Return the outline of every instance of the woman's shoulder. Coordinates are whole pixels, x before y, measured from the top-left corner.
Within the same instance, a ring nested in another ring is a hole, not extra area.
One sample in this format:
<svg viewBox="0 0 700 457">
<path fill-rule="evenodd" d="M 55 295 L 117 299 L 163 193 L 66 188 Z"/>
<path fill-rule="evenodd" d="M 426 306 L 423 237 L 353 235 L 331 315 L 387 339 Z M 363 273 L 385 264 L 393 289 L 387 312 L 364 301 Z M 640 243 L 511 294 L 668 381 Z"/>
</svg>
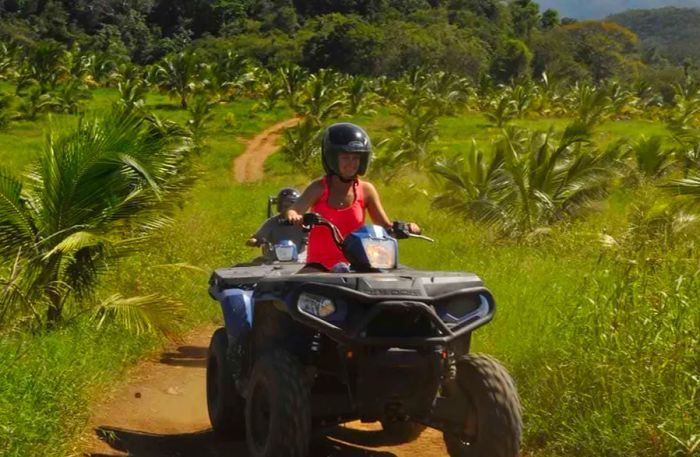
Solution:
<svg viewBox="0 0 700 457">
<path fill-rule="evenodd" d="M 376 194 L 376 189 L 373 184 L 368 181 L 362 180 L 360 180 L 360 184 L 365 195 L 369 194 L 372 195 Z"/>
</svg>

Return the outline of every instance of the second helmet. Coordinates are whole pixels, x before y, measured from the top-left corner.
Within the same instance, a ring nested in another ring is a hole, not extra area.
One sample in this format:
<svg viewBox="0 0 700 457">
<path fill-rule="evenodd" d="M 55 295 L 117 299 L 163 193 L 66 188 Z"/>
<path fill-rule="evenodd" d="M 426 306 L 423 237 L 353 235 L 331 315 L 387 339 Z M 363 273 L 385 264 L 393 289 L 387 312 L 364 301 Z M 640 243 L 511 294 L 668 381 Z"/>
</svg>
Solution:
<svg viewBox="0 0 700 457">
<path fill-rule="evenodd" d="M 292 206 L 297 200 L 300 196 L 300 193 L 296 189 L 287 187 L 280 190 L 276 198 L 277 211 L 280 213 L 285 210 Z"/>
<path fill-rule="evenodd" d="M 366 173 L 370 159 L 372 148 L 370 139 L 367 133 L 360 127 L 351 123 L 337 123 L 329 126 L 324 132 L 322 147 L 322 160 L 324 169 L 327 174 L 340 174 L 338 156 L 342 152 L 360 153 L 360 163 L 357 175 L 363 175 Z"/>
</svg>

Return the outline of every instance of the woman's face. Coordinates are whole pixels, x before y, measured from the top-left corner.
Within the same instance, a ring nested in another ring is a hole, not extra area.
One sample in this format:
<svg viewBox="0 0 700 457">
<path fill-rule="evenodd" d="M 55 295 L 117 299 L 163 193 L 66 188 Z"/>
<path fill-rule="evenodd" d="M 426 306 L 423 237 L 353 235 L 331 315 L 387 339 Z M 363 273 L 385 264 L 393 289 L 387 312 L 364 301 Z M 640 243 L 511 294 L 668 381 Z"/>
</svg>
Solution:
<svg viewBox="0 0 700 457">
<path fill-rule="evenodd" d="M 342 178 L 346 179 L 350 179 L 356 176 L 359 169 L 360 163 L 360 154 L 351 152 L 341 152 L 338 156 L 338 162 L 340 174 Z"/>
</svg>

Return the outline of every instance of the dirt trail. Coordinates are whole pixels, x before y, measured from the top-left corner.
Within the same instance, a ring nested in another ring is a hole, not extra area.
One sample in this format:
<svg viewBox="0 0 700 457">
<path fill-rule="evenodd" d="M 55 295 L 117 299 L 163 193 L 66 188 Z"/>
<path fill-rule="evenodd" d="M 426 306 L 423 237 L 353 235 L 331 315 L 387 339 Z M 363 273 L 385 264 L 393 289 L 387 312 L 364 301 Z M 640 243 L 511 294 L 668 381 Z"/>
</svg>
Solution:
<svg viewBox="0 0 700 457">
<path fill-rule="evenodd" d="M 95 432 L 86 438 L 82 455 L 92 457 L 122 456 L 151 457 L 248 457 L 245 441 L 225 441 L 218 438 L 211 431 L 206 408 L 205 377 L 207 347 L 215 326 L 208 326 L 191 333 L 180 345 L 171 347 L 158 356 L 140 363 L 129 374 L 128 381 L 97 407 L 90 421 L 90 429 Z M 382 442 L 379 425 L 353 422 L 342 426 L 315 430 L 312 440 L 310 457 L 357 457 L 361 456 L 392 457 L 447 456 L 440 433 L 429 428 L 415 442 L 397 446 L 389 446 Z"/>
<path fill-rule="evenodd" d="M 263 167 L 265 159 L 274 152 L 277 148 L 276 142 L 281 135 L 284 129 L 291 127 L 297 124 L 301 120 L 298 118 L 291 118 L 278 123 L 268 128 L 250 140 L 244 153 L 234 159 L 232 166 L 232 173 L 237 183 L 249 182 L 261 179 L 263 176 Z"/>
</svg>

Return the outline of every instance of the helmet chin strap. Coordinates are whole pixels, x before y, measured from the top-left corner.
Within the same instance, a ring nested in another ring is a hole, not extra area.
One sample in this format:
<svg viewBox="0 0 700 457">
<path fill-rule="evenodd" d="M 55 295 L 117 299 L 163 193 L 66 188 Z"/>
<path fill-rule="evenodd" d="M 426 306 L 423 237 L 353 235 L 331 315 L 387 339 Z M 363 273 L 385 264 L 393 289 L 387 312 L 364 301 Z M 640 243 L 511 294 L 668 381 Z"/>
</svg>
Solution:
<svg viewBox="0 0 700 457">
<path fill-rule="evenodd" d="M 346 184 L 349 183 L 351 183 L 357 181 L 357 179 L 358 175 L 352 176 L 354 177 L 347 179 L 348 178 L 344 178 L 339 174 L 332 172 L 328 174 L 337 176 L 340 181 Z"/>
<path fill-rule="evenodd" d="M 355 182 L 357 179 L 357 175 L 352 178 L 348 179 L 341 177 L 343 176 L 337 175 L 341 181 L 342 182 L 347 184 L 348 183 Z"/>
</svg>

